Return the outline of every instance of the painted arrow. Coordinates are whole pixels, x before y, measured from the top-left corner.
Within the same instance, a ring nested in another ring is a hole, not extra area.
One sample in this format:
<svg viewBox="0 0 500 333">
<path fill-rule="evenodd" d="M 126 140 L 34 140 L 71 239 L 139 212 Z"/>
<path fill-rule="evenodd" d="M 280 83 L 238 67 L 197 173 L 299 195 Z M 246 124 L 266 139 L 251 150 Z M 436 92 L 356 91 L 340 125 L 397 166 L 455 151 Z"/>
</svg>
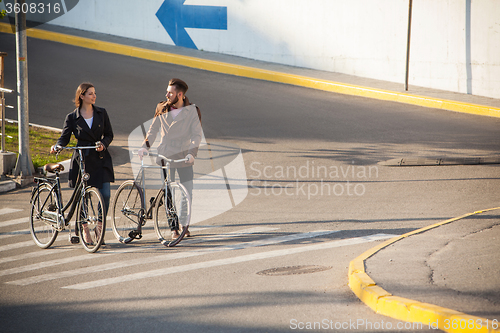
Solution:
<svg viewBox="0 0 500 333">
<path fill-rule="evenodd" d="M 184 5 L 185 0 L 165 0 L 157 12 L 156 15 L 159 20 L 173 41 L 175 45 L 190 48 L 197 49 L 195 44 L 185 29 L 186 28 L 212 29 L 223 30 L 227 30 L 227 7 L 211 6 Z"/>
</svg>

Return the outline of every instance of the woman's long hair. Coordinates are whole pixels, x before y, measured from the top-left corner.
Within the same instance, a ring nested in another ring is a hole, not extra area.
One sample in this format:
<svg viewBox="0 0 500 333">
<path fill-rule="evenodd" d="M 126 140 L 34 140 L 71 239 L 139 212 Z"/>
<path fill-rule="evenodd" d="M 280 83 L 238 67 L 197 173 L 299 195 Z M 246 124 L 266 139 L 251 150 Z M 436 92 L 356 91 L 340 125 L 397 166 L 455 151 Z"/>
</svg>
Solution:
<svg viewBox="0 0 500 333">
<path fill-rule="evenodd" d="M 95 88 L 93 84 L 88 82 L 83 82 L 85 83 L 81 83 L 77 89 L 75 95 L 74 103 L 77 108 L 81 108 L 80 107 L 82 103 L 81 95 L 84 95 L 87 91 L 89 88 L 93 87 Z"/>
</svg>

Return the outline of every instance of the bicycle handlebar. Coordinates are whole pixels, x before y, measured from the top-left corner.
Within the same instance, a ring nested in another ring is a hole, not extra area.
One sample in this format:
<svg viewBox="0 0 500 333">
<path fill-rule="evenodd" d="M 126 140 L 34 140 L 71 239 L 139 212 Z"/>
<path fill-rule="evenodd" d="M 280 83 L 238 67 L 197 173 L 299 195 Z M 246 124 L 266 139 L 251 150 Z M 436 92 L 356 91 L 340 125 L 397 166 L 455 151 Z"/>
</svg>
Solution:
<svg viewBox="0 0 500 333">
<path fill-rule="evenodd" d="M 143 153 L 144 156 L 148 156 L 159 157 L 170 163 L 175 163 L 188 161 L 190 159 L 186 158 L 175 160 L 168 158 L 160 154 L 148 152 L 147 151 Z M 138 152 L 133 152 L 134 155 L 138 155 Z"/>
<path fill-rule="evenodd" d="M 96 149 L 100 146 L 98 145 L 94 145 L 96 146 L 68 146 L 70 147 L 55 146 L 55 148 L 57 151 L 66 150 L 73 150 L 82 149 L 80 150 L 87 149 Z"/>
</svg>

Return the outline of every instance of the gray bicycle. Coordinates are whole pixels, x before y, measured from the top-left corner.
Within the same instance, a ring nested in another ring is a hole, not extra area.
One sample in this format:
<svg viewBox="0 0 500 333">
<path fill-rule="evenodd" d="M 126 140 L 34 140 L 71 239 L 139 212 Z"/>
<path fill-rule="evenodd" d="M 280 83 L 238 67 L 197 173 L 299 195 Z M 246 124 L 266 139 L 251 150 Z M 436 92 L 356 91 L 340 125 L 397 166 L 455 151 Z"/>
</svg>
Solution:
<svg viewBox="0 0 500 333">
<path fill-rule="evenodd" d="M 135 239 L 142 239 L 142 229 L 148 219 L 154 218 L 154 228 L 159 241 L 167 247 L 172 247 L 178 244 L 188 232 L 191 215 L 191 201 L 188 193 L 183 184 L 171 181 L 169 169 L 172 162 L 182 162 L 188 159 L 173 160 L 159 154 L 147 153 L 147 155 L 159 157 L 165 162 L 165 166 L 150 166 L 144 165 L 144 160 L 141 161 L 141 168 L 135 180 L 129 180 L 122 183 L 116 192 L 111 208 L 112 216 L 112 228 L 115 236 L 121 243 L 129 243 Z M 154 197 L 149 198 L 149 207 L 146 207 L 145 190 L 145 172 L 147 168 L 163 169 L 165 177 L 163 184 Z M 172 239 L 172 230 L 179 230 L 178 234 Z"/>
</svg>

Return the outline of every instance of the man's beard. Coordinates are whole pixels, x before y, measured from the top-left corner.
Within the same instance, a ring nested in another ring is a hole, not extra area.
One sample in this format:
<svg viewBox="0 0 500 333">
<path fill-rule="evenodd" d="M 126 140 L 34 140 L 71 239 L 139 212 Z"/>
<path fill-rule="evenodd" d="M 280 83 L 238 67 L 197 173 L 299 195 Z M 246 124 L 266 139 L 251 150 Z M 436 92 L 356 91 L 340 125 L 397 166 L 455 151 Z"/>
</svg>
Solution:
<svg viewBox="0 0 500 333">
<path fill-rule="evenodd" d="M 177 103 L 179 99 L 177 95 L 176 95 L 174 100 L 172 101 L 173 100 L 169 100 L 168 99 L 167 104 L 169 107 L 176 104 Z"/>
</svg>

